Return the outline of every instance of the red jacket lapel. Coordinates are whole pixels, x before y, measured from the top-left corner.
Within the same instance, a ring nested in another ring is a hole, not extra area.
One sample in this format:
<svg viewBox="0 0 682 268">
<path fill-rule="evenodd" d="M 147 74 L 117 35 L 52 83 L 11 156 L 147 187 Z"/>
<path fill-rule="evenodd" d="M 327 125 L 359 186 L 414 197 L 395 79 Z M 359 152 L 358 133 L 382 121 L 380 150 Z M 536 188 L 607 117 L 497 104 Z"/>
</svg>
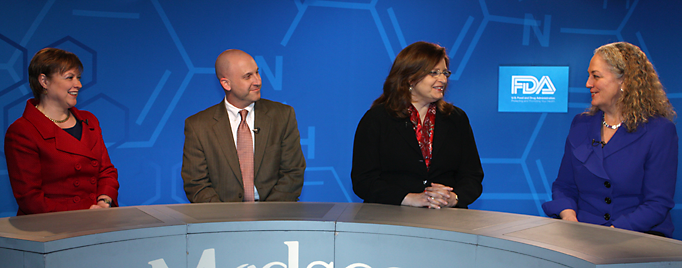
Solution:
<svg viewBox="0 0 682 268">
<path fill-rule="evenodd" d="M 35 102 L 31 105 L 27 105 L 23 115 L 31 124 L 35 126 L 37 130 L 45 140 L 51 139 L 55 139 L 55 143 L 56 149 L 65 152 L 84 156 L 93 159 L 97 159 L 93 154 L 90 149 L 91 146 L 86 146 L 93 143 L 92 134 L 95 128 L 88 125 L 83 122 L 83 134 L 80 141 L 61 129 L 46 117 L 35 107 Z M 83 117 L 75 107 L 70 109 L 72 113 L 79 121 Z"/>
</svg>

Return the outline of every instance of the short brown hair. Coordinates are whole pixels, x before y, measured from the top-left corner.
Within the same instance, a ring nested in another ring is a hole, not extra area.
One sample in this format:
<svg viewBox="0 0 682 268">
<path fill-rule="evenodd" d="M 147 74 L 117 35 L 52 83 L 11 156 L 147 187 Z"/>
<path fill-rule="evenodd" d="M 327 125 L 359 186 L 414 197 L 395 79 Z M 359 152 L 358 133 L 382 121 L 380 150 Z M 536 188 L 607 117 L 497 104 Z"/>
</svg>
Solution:
<svg viewBox="0 0 682 268">
<path fill-rule="evenodd" d="M 411 94 L 409 89 L 412 83 L 418 82 L 431 72 L 434 67 L 442 60 L 444 60 L 447 68 L 449 65 L 449 59 L 444 48 L 436 44 L 420 41 L 412 44 L 406 47 L 398 54 L 386 79 L 383 88 L 383 94 L 375 100 L 372 106 L 383 104 L 390 114 L 395 117 L 401 118 L 405 118 L 409 116 L 408 108 L 411 106 Z M 447 115 L 454 109 L 453 105 L 442 99 L 437 101 L 438 110 Z"/>
<path fill-rule="evenodd" d="M 78 68 L 82 73 L 83 65 L 77 56 L 70 52 L 56 48 L 44 48 L 37 52 L 33 57 L 28 67 L 29 79 L 29 84 L 35 98 L 39 100 L 41 94 L 43 93 L 44 89 L 40 83 L 39 78 L 42 73 L 48 77 L 56 73 L 61 74 L 71 69 Z"/>
</svg>

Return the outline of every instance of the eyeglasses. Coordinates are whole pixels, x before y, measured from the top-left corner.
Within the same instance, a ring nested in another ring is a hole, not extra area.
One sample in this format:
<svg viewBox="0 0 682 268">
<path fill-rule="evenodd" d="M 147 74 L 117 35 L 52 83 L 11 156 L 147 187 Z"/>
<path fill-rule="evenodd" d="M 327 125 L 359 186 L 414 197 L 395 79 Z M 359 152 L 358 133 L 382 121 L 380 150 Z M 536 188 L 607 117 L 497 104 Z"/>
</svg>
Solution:
<svg viewBox="0 0 682 268">
<path fill-rule="evenodd" d="M 437 77 L 442 74 L 446 76 L 447 77 L 449 77 L 452 73 L 451 71 L 447 70 L 439 71 L 441 70 L 435 70 L 437 71 L 432 71 L 427 74 L 431 75 L 433 77 Z"/>
</svg>

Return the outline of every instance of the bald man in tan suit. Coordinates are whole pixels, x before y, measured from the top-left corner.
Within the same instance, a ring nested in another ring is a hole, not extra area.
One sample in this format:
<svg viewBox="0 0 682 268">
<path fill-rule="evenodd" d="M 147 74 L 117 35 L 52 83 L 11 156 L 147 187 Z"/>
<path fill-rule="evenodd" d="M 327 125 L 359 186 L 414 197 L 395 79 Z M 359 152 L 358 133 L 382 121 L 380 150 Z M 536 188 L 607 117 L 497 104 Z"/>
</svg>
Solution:
<svg viewBox="0 0 682 268">
<path fill-rule="evenodd" d="M 244 187 L 236 145 L 237 127 L 242 120 L 239 113 L 242 109 L 248 111 L 247 122 L 252 131 L 254 177 L 253 182 L 256 201 L 297 201 L 301 193 L 306 164 L 300 145 L 300 136 L 293 107 L 284 104 L 260 98 L 261 79 L 257 65 L 250 55 L 240 50 L 230 49 L 220 54 L 215 64 L 216 75 L 227 96 L 219 103 L 185 119 L 185 140 L 183 152 L 182 175 L 185 191 L 190 202 L 242 202 L 245 197 Z"/>
</svg>

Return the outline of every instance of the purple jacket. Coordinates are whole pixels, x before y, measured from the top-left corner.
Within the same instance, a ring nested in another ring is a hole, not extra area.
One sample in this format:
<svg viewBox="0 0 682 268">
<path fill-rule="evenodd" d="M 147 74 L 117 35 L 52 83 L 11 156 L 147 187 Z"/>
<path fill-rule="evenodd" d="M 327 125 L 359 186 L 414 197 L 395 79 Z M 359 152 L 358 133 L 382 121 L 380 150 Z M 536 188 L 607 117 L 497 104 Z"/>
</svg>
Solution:
<svg viewBox="0 0 682 268">
<path fill-rule="evenodd" d="M 674 228 L 671 218 L 670 211 L 675 205 L 673 200 L 677 175 L 678 151 L 678 138 L 674 124 L 666 118 L 656 117 L 639 126 L 635 132 L 629 133 L 625 127 L 619 128 L 605 147 L 592 141 L 601 141 L 602 111 L 592 116 L 581 114 L 574 118 L 566 141 L 565 150 L 557 178 L 552 187 L 552 200 L 543 204 L 544 212 L 551 217 L 558 217 L 560 212 L 565 209 L 574 209 L 577 213 L 578 221 L 642 232 L 651 231 L 661 232 L 668 237 L 672 236 Z"/>
</svg>

